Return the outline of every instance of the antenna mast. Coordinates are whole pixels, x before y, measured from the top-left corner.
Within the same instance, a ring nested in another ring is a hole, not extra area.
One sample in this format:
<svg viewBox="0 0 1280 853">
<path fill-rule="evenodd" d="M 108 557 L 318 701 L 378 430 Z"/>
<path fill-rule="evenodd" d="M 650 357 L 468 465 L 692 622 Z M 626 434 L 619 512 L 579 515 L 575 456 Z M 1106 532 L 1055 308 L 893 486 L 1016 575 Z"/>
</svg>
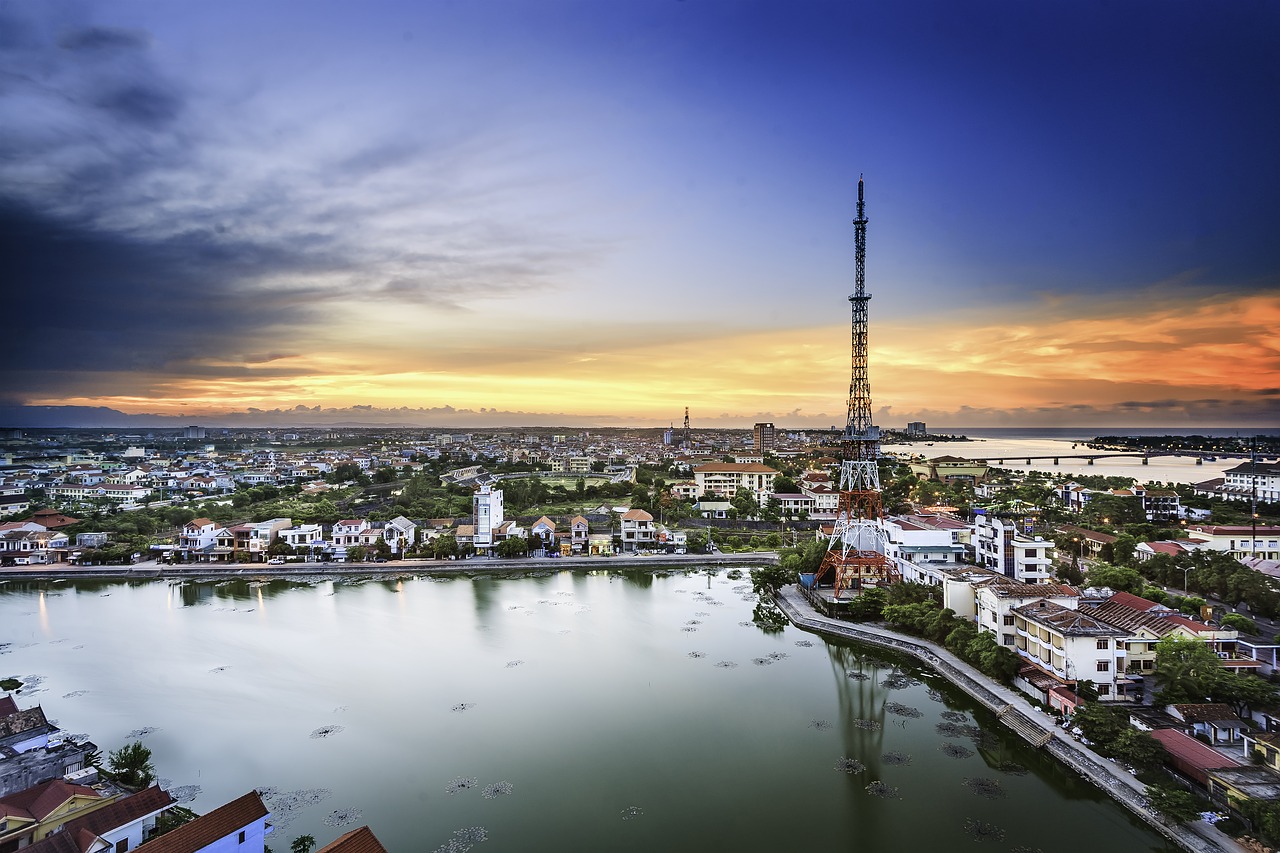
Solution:
<svg viewBox="0 0 1280 853">
<path fill-rule="evenodd" d="M 857 217 L 853 222 L 855 226 L 855 293 L 848 298 L 852 305 L 852 373 L 848 401 L 846 426 L 842 438 L 842 458 L 837 513 L 833 533 L 815 580 L 815 586 L 834 570 L 834 598 L 839 599 L 842 590 L 882 585 L 901 581 L 900 575 L 892 560 L 884 554 L 883 529 L 880 524 L 882 505 L 877 462 L 879 451 L 879 430 L 872 422 L 871 394 L 868 376 L 868 304 L 871 298 L 865 289 L 866 219 L 863 180 L 860 175 L 858 186 Z"/>
</svg>

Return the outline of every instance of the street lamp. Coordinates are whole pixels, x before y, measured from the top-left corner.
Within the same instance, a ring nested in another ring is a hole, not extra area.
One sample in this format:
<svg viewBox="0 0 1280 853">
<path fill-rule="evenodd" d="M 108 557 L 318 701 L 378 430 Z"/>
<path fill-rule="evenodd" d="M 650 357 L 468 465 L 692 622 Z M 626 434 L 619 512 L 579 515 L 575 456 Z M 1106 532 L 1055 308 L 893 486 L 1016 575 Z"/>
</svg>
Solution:
<svg viewBox="0 0 1280 853">
<path fill-rule="evenodd" d="M 1184 580 L 1183 591 L 1189 593 L 1188 582 L 1188 573 L 1195 567 L 1187 567 L 1184 571 Z"/>
</svg>

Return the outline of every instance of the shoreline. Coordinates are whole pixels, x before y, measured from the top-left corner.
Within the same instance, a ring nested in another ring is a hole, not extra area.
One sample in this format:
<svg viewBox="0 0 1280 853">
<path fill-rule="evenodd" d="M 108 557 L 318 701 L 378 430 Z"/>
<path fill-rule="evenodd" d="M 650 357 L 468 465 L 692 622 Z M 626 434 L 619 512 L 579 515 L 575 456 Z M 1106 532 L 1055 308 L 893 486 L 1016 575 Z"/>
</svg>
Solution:
<svg viewBox="0 0 1280 853">
<path fill-rule="evenodd" d="M 659 569 L 683 569 L 710 566 L 731 568 L 778 562 L 778 552 L 764 551 L 747 553 L 703 555 L 657 555 L 602 557 L 583 557 L 446 560 L 424 559 L 355 564 L 315 563 L 272 565 L 261 563 L 235 564 L 191 564 L 171 565 L 148 563 L 127 566 L 75 567 L 60 563 L 55 567 L 0 568 L 0 580 L 68 581 L 79 580 L 132 580 L 230 578 L 278 579 L 324 577 L 387 577 L 440 574 L 474 575 L 523 574 L 546 571 L 577 570 L 628 571 Z"/>
<path fill-rule="evenodd" d="M 909 655 L 934 671 L 992 712 L 1008 729 L 1033 745 L 1046 750 L 1061 763 L 1078 773 L 1167 839 L 1189 853 L 1218 853 L 1245 850 L 1235 840 L 1203 821 L 1172 826 L 1146 804 L 1145 785 L 1117 766 L 1109 767 L 1107 761 L 1065 734 L 1045 712 L 1035 707 L 1020 693 L 993 681 L 943 648 L 926 640 L 900 634 L 872 623 L 843 622 L 818 613 L 795 587 L 786 587 L 775 599 L 791 623 L 797 628 L 824 636 L 864 643 Z"/>
</svg>

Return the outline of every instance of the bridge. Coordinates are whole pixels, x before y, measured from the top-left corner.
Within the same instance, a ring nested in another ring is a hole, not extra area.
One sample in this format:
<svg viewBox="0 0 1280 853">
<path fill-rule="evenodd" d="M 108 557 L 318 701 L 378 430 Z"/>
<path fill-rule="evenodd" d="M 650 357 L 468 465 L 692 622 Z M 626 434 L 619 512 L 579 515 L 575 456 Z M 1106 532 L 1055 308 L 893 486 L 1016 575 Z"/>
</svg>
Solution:
<svg viewBox="0 0 1280 853">
<path fill-rule="evenodd" d="M 1007 460 L 1014 464 L 1031 464 L 1036 461 L 1051 461 L 1056 465 L 1063 459 L 1072 460 L 1086 460 L 1088 465 L 1093 465 L 1096 459 L 1123 458 L 1141 459 L 1143 465 L 1149 464 L 1150 458 L 1171 457 L 1187 457 L 1194 458 L 1197 465 L 1202 465 L 1206 459 L 1213 461 L 1220 459 L 1238 459 L 1247 460 L 1248 454 L 1221 454 L 1204 451 L 1169 451 L 1096 452 L 1092 453 L 1080 453 L 1033 456 L 1009 455 L 1001 457 L 991 457 L 981 460 L 987 464 L 1003 465 Z"/>
</svg>

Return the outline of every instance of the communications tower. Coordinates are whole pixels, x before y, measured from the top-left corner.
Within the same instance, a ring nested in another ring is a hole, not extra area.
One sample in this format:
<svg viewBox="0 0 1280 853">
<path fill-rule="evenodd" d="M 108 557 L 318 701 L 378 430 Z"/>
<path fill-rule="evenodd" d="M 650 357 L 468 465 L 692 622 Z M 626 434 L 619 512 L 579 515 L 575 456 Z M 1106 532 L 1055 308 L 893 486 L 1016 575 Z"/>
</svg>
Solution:
<svg viewBox="0 0 1280 853">
<path fill-rule="evenodd" d="M 852 307 L 852 375 L 848 399 L 847 422 L 842 437 L 841 466 L 837 512 L 832 536 L 815 580 L 815 587 L 834 572 L 834 598 L 839 599 L 842 590 L 884 585 L 902 580 L 895 564 L 884 553 L 884 534 L 881 524 L 882 504 L 878 471 L 879 429 L 872 424 L 872 409 L 868 373 L 868 304 L 871 297 L 865 291 L 866 220 L 863 179 L 860 175 L 858 187 L 857 216 L 855 220 L 855 293 L 849 297 Z"/>
</svg>

